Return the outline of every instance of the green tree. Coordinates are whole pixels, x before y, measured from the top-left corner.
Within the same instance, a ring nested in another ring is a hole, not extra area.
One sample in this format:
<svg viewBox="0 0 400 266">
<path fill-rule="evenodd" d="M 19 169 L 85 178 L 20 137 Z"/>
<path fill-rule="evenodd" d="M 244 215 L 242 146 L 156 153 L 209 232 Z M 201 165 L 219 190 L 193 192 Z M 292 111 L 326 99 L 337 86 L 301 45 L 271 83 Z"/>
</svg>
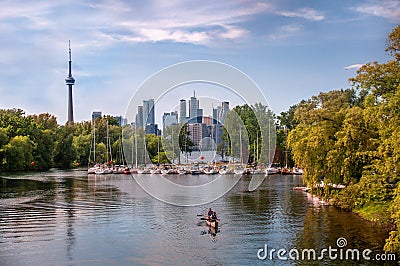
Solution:
<svg viewBox="0 0 400 266">
<path fill-rule="evenodd" d="M 295 119 L 295 112 L 298 105 L 297 104 L 289 107 L 289 110 L 285 112 L 280 112 L 282 113 L 278 116 L 279 124 L 279 125 L 284 127 L 290 130 L 294 129 L 298 123 Z M 304 103 L 304 101 L 300 103 L 300 104 Z"/>
<path fill-rule="evenodd" d="M 30 116 L 35 124 L 36 124 L 38 128 L 40 128 L 44 130 L 49 130 L 53 132 L 55 132 L 58 128 L 57 120 L 55 116 L 48 113 L 45 113 L 37 115 L 32 115 Z"/>
<path fill-rule="evenodd" d="M 163 133 L 162 144 L 163 149 L 162 150 L 166 152 L 167 155 L 171 155 L 170 160 L 174 163 L 179 163 L 180 153 L 181 150 L 179 138 L 180 138 L 180 133 L 183 126 L 184 125 L 173 125 L 169 126 L 165 129 Z"/>
<path fill-rule="evenodd" d="M 146 146 L 147 152 L 151 160 L 154 162 L 153 160 L 155 156 L 157 156 L 159 150 L 162 151 L 161 136 L 157 136 L 154 134 L 147 134 L 146 137 Z"/>
<path fill-rule="evenodd" d="M 190 132 L 188 129 L 188 124 L 186 123 L 182 125 L 181 125 L 179 133 L 179 147 L 181 152 L 190 153 L 193 151 L 194 144 L 191 138 L 190 137 Z"/>
<path fill-rule="evenodd" d="M 55 146 L 54 159 L 56 166 L 63 169 L 67 169 L 71 168 L 74 161 L 76 161 L 76 151 L 73 145 L 73 126 L 69 125 L 60 128 L 58 134 L 58 138 Z"/>
<path fill-rule="evenodd" d="M 7 133 L 7 129 L 5 128 L 0 128 L 0 148 L 4 145 L 8 143 L 9 139 Z"/>
<path fill-rule="evenodd" d="M 356 76 L 350 80 L 353 89 L 342 90 L 323 93 L 299 104 L 296 108 L 294 118 L 297 124 L 294 130 L 289 133 L 288 143 L 292 150 L 296 163 L 305 168 L 304 180 L 311 188 L 322 179 L 327 183 L 343 183 L 347 185 L 345 189 L 337 191 L 328 188 L 319 192 L 329 197 L 333 195 L 337 206 L 358 212 L 368 219 L 387 223 L 393 220 L 397 228 L 391 232 L 385 246 L 386 251 L 400 253 L 400 211 L 399 207 L 400 197 L 400 70 L 399 58 L 400 36 L 400 24 L 389 34 L 387 52 L 392 55 L 395 59 L 381 64 L 376 62 L 367 64 L 359 69 Z"/>
<path fill-rule="evenodd" d="M 82 134 L 77 136 L 73 136 L 73 142 L 72 140 L 74 150 L 76 151 L 76 160 L 82 165 L 88 165 L 89 161 L 90 152 L 92 141 L 92 135 L 90 134 Z"/>
<path fill-rule="evenodd" d="M 338 168 L 329 168 L 330 163 L 329 159 L 336 157 L 327 155 L 334 149 L 337 139 L 337 133 L 341 128 L 347 112 L 355 104 L 355 91 L 351 89 L 346 90 L 336 90 L 325 93 L 321 93 L 317 96 L 313 96 L 310 100 L 304 101 L 296 107 L 295 119 L 298 123 L 295 129 L 290 132 L 288 138 L 288 144 L 292 151 L 295 162 L 298 166 L 304 168 L 305 172 L 303 176 L 306 183 L 311 187 L 322 180 L 326 183 L 333 182 L 341 182 L 341 175 Z"/>
<path fill-rule="evenodd" d="M 2 168 L 8 171 L 26 170 L 30 168 L 33 160 L 32 151 L 32 143 L 28 136 L 16 136 L 11 139 L 9 143 L 4 146 L 2 153 L 4 154 L 2 163 L 3 167 Z"/>
<path fill-rule="evenodd" d="M 152 158 L 152 162 L 155 164 L 159 163 L 158 162 L 159 160 L 160 164 L 170 164 L 173 157 L 173 153 L 170 151 L 162 151 Z"/>
<path fill-rule="evenodd" d="M 34 136 L 34 146 L 33 153 L 35 164 L 35 169 L 43 170 L 47 170 L 53 166 L 53 154 L 55 146 L 55 134 L 52 130 L 48 129 L 41 130 L 39 128 Z"/>
</svg>

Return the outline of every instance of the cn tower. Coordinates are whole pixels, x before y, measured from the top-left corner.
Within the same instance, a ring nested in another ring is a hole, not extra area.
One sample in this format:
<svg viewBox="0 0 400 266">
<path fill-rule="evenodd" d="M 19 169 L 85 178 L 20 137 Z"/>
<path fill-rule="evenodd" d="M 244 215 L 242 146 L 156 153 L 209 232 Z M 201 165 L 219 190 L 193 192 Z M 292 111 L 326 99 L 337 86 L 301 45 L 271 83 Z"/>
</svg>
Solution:
<svg viewBox="0 0 400 266">
<path fill-rule="evenodd" d="M 72 65 L 71 55 L 70 40 L 69 42 L 69 72 L 68 76 L 65 80 L 66 84 L 68 87 L 68 124 L 72 124 L 74 123 L 73 110 L 73 104 L 72 87 L 75 83 L 75 79 L 72 76 L 71 64 Z"/>
</svg>

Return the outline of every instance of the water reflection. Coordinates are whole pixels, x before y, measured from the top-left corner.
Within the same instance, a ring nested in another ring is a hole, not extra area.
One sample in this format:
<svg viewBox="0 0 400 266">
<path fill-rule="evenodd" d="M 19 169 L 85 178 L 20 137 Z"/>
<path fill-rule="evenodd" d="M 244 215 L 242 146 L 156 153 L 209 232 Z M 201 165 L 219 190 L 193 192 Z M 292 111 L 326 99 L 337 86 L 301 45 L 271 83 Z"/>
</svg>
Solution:
<svg viewBox="0 0 400 266">
<path fill-rule="evenodd" d="M 338 237 L 346 237 L 349 247 L 363 249 L 368 248 L 380 253 L 387 233 L 347 212 L 343 212 L 331 207 L 315 207 L 303 192 L 293 191 L 291 187 L 301 185 L 301 178 L 297 176 L 267 176 L 260 188 L 252 192 L 247 191 L 251 177 L 243 177 L 233 189 L 223 197 L 206 206 L 188 207 L 178 207 L 160 202 L 147 195 L 135 182 L 131 176 L 87 176 L 85 171 L 52 171 L 44 173 L 17 175 L 0 178 L 0 265 L 86 265 L 91 264 L 146 265 L 152 264 L 185 265 L 265 264 L 270 262 L 257 260 L 257 251 L 266 244 L 274 248 L 312 248 L 319 249 L 335 245 Z M 209 206 L 218 212 L 220 221 L 218 230 L 207 227 L 197 214 L 204 214 Z M 185 184 L 196 184 L 199 176 L 169 177 Z M 273 260 L 275 265 L 286 265 L 288 261 Z M 291 264 L 307 265 L 311 262 L 291 262 Z M 334 264 L 335 262 L 324 261 L 325 264 Z"/>
</svg>

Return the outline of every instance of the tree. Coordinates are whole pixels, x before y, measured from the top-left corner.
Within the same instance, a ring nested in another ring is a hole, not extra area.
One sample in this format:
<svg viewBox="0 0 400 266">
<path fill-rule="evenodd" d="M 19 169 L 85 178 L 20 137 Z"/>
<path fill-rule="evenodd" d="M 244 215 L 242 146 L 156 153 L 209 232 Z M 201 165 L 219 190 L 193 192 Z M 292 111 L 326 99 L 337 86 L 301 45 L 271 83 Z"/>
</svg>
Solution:
<svg viewBox="0 0 400 266">
<path fill-rule="evenodd" d="M 89 161 L 90 152 L 92 141 L 92 135 L 90 134 L 82 134 L 77 136 L 73 136 L 73 142 L 72 140 L 73 147 L 76 152 L 76 161 L 83 165 L 88 165 Z"/>
<path fill-rule="evenodd" d="M 155 156 L 152 158 L 152 162 L 155 164 L 158 164 L 158 161 L 161 164 L 170 164 L 173 157 L 173 153 L 170 151 L 163 151 L 161 152 L 160 152 Z"/>
<path fill-rule="evenodd" d="M 289 145 L 292 149 L 296 163 L 305 168 L 304 180 L 311 188 L 323 178 L 326 183 L 343 183 L 347 185 L 346 189 L 335 191 L 326 186 L 324 191 L 318 191 L 326 197 L 333 197 L 337 206 L 361 213 L 368 219 L 385 223 L 393 221 L 397 228 L 391 232 L 385 246 L 385 251 L 400 253 L 400 120 L 400 24 L 389 34 L 387 50 L 395 59 L 381 64 L 375 62 L 366 64 L 358 70 L 357 75 L 350 79 L 352 89 L 322 93 L 298 104 L 295 111 L 294 119 L 298 124 L 289 134 Z"/>
<path fill-rule="evenodd" d="M 400 25 L 398 25 L 388 36 L 387 43 L 387 47 L 385 51 L 389 53 L 392 56 L 398 61 L 400 61 Z"/>
<path fill-rule="evenodd" d="M 41 170 L 46 170 L 50 169 L 53 165 L 53 155 L 55 144 L 55 133 L 49 129 L 39 130 L 39 128 L 34 136 L 34 145 L 33 154 L 35 163 L 34 168 Z"/>
<path fill-rule="evenodd" d="M 49 130 L 54 132 L 56 131 L 58 127 L 57 120 L 55 116 L 48 113 L 44 113 L 42 114 L 36 115 L 32 115 L 30 116 L 32 119 L 35 124 L 36 122 L 37 127 L 42 129 L 45 130 Z"/>
<path fill-rule="evenodd" d="M 158 155 L 159 150 L 163 152 L 162 147 L 163 149 L 161 142 L 161 136 L 157 136 L 154 134 L 147 134 L 146 137 L 146 146 L 147 152 L 150 158 L 150 160 L 154 162 L 153 158 Z"/>
<path fill-rule="evenodd" d="M 190 153 L 193 151 L 194 144 L 191 138 L 190 137 L 190 132 L 188 129 L 188 124 L 186 123 L 180 127 L 179 136 L 179 147 L 181 152 Z"/>
<path fill-rule="evenodd" d="M 170 159 L 174 164 L 176 159 L 180 160 L 180 150 L 181 150 L 179 138 L 180 138 L 180 133 L 183 126 L 184 125 L 172 125 L 167 127 L 164 131 L 161 145 L 163 146 L 162 150 L 165 151 L 167 155 L 171 155 Z"/>
<path fill-rule="evenodd" d="M 4 146 L 3 151 L 4 156 L 2 163 L 2 168 L 8 171 L 26 170 L 30 167 L 33 160 L 32 151 L 32 143 L 28 136 L 16 136 L 11 139 L 9 143 Z"/>
<path fill-rule="evenodd" d="M 4 145 L 8 143 L 9 139 L 7 133 L 7 129 L 5 128 L 0 128 L 0 148 Z"/>
<path fill-rule="evenodd" d="M 76 160 L 76 151 L 73 145 L 73 136 L 72 134 L 73 130 L 73 126 L 69 125 L 60 128 L 58 134 L 58 139 L 55 146 L 55 155 L 54 159 L 57 167 L 61 168 L 62 169 L 68 169 L 72 167 L 72 163 Z"/>
<path fill-rule="evenodd" d="M 298 105 L 297 104 L 289 107 L 289 110 L 285 112 L 281 112 L 280 116 L 278 116 L 279 124 L 281 126 L 283 126 L 289 130 L 291 130 L 296 127 L 296 126 L 298 123 L 295 119 L 295 112 Z M 303 102 L 299 103 L 302 104 Z"/>
<path fill-rule="evenodd" d="M 355 103 L 355 91 L 351 89 L 346 90 L 336 90 L 325 93 L 321 93 L 317 96 L 313 96 L 310 100 L 304 101 L 296 107 L 295 119 L 299 124 L 289 133 L 288 140 L 288 145 L 292 150 L 295 162 L 305 170 L 304 177 L 305 182 L 311 187 L 321 180 L 325 179 L 326 183 L 342 181 L 338 168 L 328 168 L 330 157 L 327 155 L 335 148 L 335 144 L 337 140 L 337 133 L 341 128 L 347 112 Z"/>
</svg>

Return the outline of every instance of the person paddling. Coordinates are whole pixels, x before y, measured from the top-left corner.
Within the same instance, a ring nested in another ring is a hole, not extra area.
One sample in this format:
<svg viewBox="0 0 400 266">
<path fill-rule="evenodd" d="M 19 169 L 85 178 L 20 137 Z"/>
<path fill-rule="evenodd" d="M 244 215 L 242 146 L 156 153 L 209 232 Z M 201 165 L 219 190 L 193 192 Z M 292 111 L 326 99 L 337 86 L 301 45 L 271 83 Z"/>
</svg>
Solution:
<svg viewBox="0 0 400 266">
<path fill-rule="evenodd" d="M 210 219 L 214 212 L 213 212 L 211 208 L 209 208 L 207 215 L 207 219 Z"/>
<path fill-rule="evenodd" d="M 218 220 L 217 215 L 215 211 L 214 210 L 211 216 L 211 220 L 216 221 Z"/>
</svg>

